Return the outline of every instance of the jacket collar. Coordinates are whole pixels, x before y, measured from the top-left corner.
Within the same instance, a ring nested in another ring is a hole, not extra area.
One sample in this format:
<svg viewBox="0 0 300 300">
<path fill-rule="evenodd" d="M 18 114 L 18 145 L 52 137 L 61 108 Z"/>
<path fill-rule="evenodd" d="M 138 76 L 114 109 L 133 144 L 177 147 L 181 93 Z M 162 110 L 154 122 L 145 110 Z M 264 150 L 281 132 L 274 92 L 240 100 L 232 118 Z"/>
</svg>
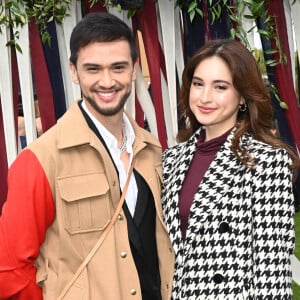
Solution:
<svg viewBox="0 0 300 300">
<path fill-rule="evenodd" d="M 72 105 L 66 113 L 58 120 L 57 125 L 58 128 L 57 133 L 58 148 L 61 149 L 87 144 L 95 145 L 99 143 L 99 140 L 94 133 L 90 128 L 87 123 L 79 107 L 79 100 L 72 104 Z M 138 150 L 146 145 L 144 144 L 152 144 L 155 146 L 160 147 L 160 145 L 156 138 L 148 134 L 143 130 L 139 127 L 132 117 L 126 114 L 132 126 L 135 133 L 135 143 Z"/>
</svg>

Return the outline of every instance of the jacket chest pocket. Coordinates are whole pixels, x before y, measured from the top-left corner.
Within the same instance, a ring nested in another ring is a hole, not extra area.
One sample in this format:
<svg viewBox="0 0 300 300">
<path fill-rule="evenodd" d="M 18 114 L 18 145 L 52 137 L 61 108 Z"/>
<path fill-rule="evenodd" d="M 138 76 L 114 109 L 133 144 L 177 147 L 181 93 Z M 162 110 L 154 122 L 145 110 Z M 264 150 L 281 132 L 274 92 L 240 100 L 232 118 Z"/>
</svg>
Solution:
<svg viewBox="0 0 300 300">
<path fill-rule="evenodd" d="M 62 213 L 65 229 L 71 234 L 104 230 L 110 221 L 111 216 L 110 207 L 110 202 L 109 185 L 104 173 L 94 173 L 90 174 L 85 174 L 67 177 L 58 179 L 58 187 L 62 202 Z"/>
</svg>

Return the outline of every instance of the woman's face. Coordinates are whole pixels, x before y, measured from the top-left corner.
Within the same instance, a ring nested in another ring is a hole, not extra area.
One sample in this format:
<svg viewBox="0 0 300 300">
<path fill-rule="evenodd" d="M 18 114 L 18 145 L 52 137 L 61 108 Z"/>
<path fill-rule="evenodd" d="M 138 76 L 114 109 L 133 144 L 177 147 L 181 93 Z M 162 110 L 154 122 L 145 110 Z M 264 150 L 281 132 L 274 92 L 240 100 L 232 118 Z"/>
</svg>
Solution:
<svg viewBox="0 0 300 300">
<path fill-rule="evenodd" d="M 189 105 L 198 122 L 205 126 L 206 130 L 206 141 L 221 135 L 236 125 L 239 106 L 240 104 L 244 103 L 244 100 L 233 86 L 231 73 L 229 69 L 222 59 L 216 56 L 212 56 L 201 61 L 194 71 L 193 78 L 191 84 L 189 98 Z"/>
</svg>

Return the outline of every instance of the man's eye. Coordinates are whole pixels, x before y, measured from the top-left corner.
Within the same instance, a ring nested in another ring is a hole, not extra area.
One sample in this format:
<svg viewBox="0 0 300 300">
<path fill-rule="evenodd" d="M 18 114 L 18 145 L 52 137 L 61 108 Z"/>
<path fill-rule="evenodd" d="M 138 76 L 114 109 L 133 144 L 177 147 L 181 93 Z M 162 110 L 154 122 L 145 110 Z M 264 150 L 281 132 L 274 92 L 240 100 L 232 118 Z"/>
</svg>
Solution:
<svg viewBox="0 0 300 300">
<path fill-rule="evenodd" d="M 114 71 L 119 72 L 123 71 L 125 68 L 125 66 L 121 65 L 116 65 L 118 66 L 114 66 L 113 69 Z"/>
<path fill-rule="evenodd" d="M 90 72 L 95 72 L 99 69 L 95 67 L 90 67 L 86 69 Z"/>
</svg>

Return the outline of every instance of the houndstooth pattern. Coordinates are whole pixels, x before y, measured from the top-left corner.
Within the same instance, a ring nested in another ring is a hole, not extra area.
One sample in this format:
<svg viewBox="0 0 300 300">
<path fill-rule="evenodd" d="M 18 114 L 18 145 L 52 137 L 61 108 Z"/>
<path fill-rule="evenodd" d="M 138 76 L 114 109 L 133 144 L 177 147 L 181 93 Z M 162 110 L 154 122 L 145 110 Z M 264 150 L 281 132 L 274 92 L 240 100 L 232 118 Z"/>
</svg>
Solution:
<svg viewBox="0 0 300 300">
<path fill-rule="evenodd" d="M 180 228 L 178 201 L 180 189 L 186 173 L 196 148 L 196 143 L 200 130 L 189 141 L 177 145 L 165 151 L 163 159 L 163 176 L 164 184 L 162 195 L 164 216 L 176 256 L 175 271 L 172 296 L 174 300 L 228 300 L 241 299 L 250 300 L 254 299 L 263 300 L 285 300 L 292 299 L 290 256 L 294 248 L 294 230 L 293 217 L 294 211 L 290 165 L 291 161 L 287 153 L 281 149 L 275 149 L 270 146 L 258 141 L 247 135 L 242 138 L 242 145 L 248 148 L 258 162 L 254 169 L 245 168 L 236 158 L 230 148 L 233 133 L 231 133 L 211 164 L 204 177 L 199 187 L 192 203 L 185 242 L 183 244 Z"/>
</svg>

